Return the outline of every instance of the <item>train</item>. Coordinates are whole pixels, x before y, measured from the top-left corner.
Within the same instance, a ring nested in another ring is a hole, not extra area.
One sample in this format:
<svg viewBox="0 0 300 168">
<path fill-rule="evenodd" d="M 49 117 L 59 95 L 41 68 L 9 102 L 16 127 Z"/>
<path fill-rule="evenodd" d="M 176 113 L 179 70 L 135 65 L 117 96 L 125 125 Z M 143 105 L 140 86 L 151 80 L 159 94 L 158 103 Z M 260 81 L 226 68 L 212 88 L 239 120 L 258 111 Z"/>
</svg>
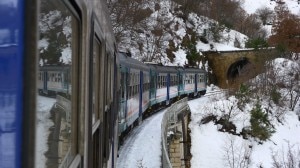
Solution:
<svg viewBox="0 0 300 168">
<path fill-rule="evenodd" d="M 120 81 L 120 94 L 118 118 L 119 120 L 119 138 L 122 139 L 133 126 L 137 125 L 145 118 L 155 111 L 160 107 L 165 107 L 185 96 L 194 97 L 198 97 L 206 93 L 206 71 L 198 68 L 188 67 L 168 66 L 164 66 L 160 64 L 150 63 L 143 63 L 131 58 L 131 53 L 119 52 L 120 68 L 120 72 L 121 76 Z"/>
<path fill-rule="evenodd" d="M 117 46 L 109 16 L 106 1 L 102 0 L 26 0 L 5 0 L 0 2 L 0 144 L 0 168 L 8 168 L 57 167 L 61 168 L 70 167 L 84 168 L 97 167 L 115 167 L 118 154 L 118 148 L 124 136 L 136 125 L 155 110 L 168 105 L 184 96 L 196 97 L 206 93 L 206 72 L 200 69 L 189 67 L 166 66 L 152 63 L 143 63 L 132 58 L 129 53 L 118 51 Z"/>
</svg>

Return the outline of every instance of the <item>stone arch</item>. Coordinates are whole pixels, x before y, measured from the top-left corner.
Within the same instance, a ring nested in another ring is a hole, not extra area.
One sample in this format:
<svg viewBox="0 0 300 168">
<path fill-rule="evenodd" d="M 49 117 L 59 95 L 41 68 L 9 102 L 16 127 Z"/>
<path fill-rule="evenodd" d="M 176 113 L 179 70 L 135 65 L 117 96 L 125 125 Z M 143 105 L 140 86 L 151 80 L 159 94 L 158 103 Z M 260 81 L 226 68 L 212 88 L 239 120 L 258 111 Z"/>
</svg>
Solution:
<svg viewBox="0 0 300 168">
<path fill-rule="evenodd" d="M 227 79 L 229 80 L 233 80 L 240 76 L 240 75 L 244 73 L 244 71 L 245 67 L 249 66 L 251 64 L 249 60 L 247 59 L 249 58 L 243 57 L 241 58 L 237 61 L 231 64 L 228 69 L 227 72 Z"/>
</svg>

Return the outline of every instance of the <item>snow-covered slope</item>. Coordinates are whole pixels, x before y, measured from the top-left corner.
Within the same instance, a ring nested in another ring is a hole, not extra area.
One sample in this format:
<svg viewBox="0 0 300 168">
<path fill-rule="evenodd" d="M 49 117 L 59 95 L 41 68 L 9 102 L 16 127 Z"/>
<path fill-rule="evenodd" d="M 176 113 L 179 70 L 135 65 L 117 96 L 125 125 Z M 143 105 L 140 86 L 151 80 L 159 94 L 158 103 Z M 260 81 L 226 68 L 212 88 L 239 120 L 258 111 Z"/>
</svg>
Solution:
<svg viewBox="0 0 300 168">
<path fill-rule="evenodd" d="M 193 168 L 203 167 L 207 168 L 228 167 L 240 167 L 236 165 L 243 165 L 250 168 L 258 168 L 256 167 L 269 168 L 274 167 L 276 159 L 277 163 L 282 165 L 278 167 L 286 167 L 287 163 L 291 164 L 293 159 L 293 164 L 300 164 L 299 153 L 300 155 L 300 122 L 297 115 L 300 115 L 300 100 L 296 105 L 293 112 L 289 107 L 290 100 L 288 95 L 292 93 L 288 89 L 282 88 L 279 90 L 281 94 L 280 104 L 278 105 L 268 100 L 268 97 L 261 95 L 258 96 L 262 106 L 263 111 L 268 114 L 269 120 L 275 130 L 271 137 L 265 141 L 259 142 L 258 138 L 248 137 L 247 140 L 240 136 L 218 131 L 222 125 L 211 122 L 204 124 L 201 121 L 204 117 L 213 114 L 219 118 L 230 113 L 231 116 L 229 120 L 236 126 L 236 133 L 241 132 L 243 128 L 250 128 L 250 112 L 253 108 L 256 100 L 249 101 L 242 111 L 238 108 L 237 98 L 233 96 L 227 98 L 223 94 L 208 96 L 188 102 L 192 113 L 192 120 L 190 124 L 192 145 L 191 150 L 192 155 L 191 166 Z M 297 90 L 300 85 L 300 81 L 296 79 L 295 72 L 299 74 L 300 62 L 290 60 L 281 58 L 278 58 L 273 61 L 272 69 L 276 74 L 273 84 L 278 83 L 287 86 L 293 81 L 292 89 Z M 255 78 L 258 83 L 260 76 L 266 76 L 263 74 Z"/>
<path fill-rule="evenodd" d="M 196 46 L 198 52 L 210 50 L 216 50 L 220 51 L 229 50 L 238 50 L 238 47 L 243 48 L 248 37 L 236 31 L 224 27 L 220 32 L 220 36 L 218 40 L 214 40 L 210 29 L 212 24 L 217 24 L 217 22 L 208 18 L 191 13 L 185 18 L 180 10 L 176 9 L 179 6 L 174 4 L 173 0 L 162 0 L 158 2 L 160 8 L 155 10 L 154 4 L 150 3 L 147 4 L 149 8 L 154 11 L 147 20 L 147 28 L 138 28 L 142 33 L 138 33 L 133 39 L 132 32 L 127 31 L 118 47 L 122 51 L 130 51 L 133 58 L 143 61 L 147 61 L 160 62 L 166 65 L 180 65 L 182 66 L 187 63 L 186 55 L 188 43 L 183 44 L 185 38 L 193 36 L 197 36 Z M 170 60 L 167 55 L 167 50 L 172 48 L 172 52 L 175 56 L 174 60 Z M 199 39 L 200 35 L 208 41 L 204 44 Z M 158 30 L 163 31 L 162 35 L 157 36 L 154 32 Z M 170 45 L 174 45 L 171 48 Z"/>
<path fill-rule="evenodd" d="M 250 14 L 255 13 L 256 10 L 263 7 L 267 7 L 271 9 L 274 9 L 275 5 L 276 7 L 276 3 L 275 1 L 267 0 L 245 0 L 245 1 L 243 5 L 244 10 L 248 12 Z M 283 0 L 286 4 L 291 12 L 294 14 L 300 15 L 300 1 L 296 0 Z"/>
</svg>

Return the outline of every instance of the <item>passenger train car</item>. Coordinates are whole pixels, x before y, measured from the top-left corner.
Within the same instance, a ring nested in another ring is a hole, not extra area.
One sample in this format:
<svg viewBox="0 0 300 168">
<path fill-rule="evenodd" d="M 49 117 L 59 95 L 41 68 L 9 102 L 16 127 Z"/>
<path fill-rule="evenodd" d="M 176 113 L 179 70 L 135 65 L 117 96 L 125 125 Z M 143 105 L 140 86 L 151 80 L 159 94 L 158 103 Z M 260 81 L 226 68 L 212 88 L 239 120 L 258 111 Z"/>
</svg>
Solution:
<svg viewBox="0 0 300 168">
<path fill-rule="evenodd" d="M 163 66 L 158 64 L 148 63 L 145 64 L 132 58 L 130 53 L 119 53 L 121 78 L 120 80 L 121 90 L 119 117 L 119 132 L 120 144 L 125 135 L 136 125 L 144 118 L 151 114 L 156 109 L 162 106 L 166 106 L 184 96 L 195 97 L 203 95 L 206 93 L 206 71 L 195 68 L 168 66 Z"/>
<path fill-rule="evenodd" d="M 119 141 L 133 126 L 138 124 L 153 109 L 168 105 L 179 98 L 185 96 L 197 96 L 206 92 L 206 75 L 205 71 L 193 68 L 169 67 L 153 64 L 145 64 L 132 58 L 125 53 L 118 53 L 106 5 L 104 0 L 1 0 L 0 5 L 0 137 L 0 168 L 8 168 L 57 167 L 61 168 L 68 167 L 88 168 L 95 167 L 116 167 L 116 163 Z"/>
</svg>

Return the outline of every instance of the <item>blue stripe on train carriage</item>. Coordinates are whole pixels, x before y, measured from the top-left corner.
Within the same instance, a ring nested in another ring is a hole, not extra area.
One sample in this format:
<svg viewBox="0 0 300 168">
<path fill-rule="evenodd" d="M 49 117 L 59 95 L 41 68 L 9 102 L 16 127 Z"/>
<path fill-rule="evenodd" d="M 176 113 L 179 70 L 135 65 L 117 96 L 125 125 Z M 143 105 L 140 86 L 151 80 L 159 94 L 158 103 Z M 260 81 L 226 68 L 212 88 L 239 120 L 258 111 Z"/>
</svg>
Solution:
<svg viewBox="0 0 300 168">
<path fill-rule="evenodd" d="M 23 0 L 17 0 L 13 1 L 1 1 L 0 6 L 0 81 L 0 152 L 0 167 L 4 167 L 17 168 L 21 167 L 21 157 L 22 129 L 21 125 L 22 121 L 22 112 L 23 82 L 22 71 L 23 73 L 24 45 L 24 15 L 23 13 L 25 8 Z"/>
</svg>

